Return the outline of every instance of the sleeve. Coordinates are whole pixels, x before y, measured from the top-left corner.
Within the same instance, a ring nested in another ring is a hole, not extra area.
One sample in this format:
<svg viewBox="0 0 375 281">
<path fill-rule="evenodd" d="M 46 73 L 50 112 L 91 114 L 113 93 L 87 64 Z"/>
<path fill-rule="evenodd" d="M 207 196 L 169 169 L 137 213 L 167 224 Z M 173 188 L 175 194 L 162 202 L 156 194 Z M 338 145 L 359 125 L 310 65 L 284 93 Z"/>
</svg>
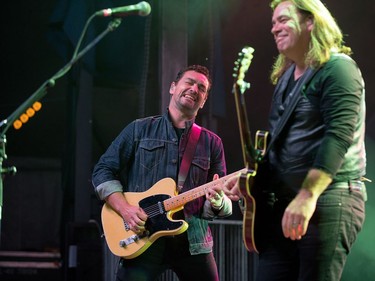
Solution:
<svg viewBox="0 0 375 281">
<path fill-rule="evenodd" d="M 106 197 L 115 192 L 124 192 L 120 178 L 120 174 L 122 170 L 126 169 L 128 163 L 132 156 L 134 145 L 133 138 L 134 140 L 134 130 L 135 122 L 132 122 L 121 132 L 109 146 L 102 156 L 100 158 L 94 167 L 92 175 L 92 182 L 97 195 L 103 201 Z"/>
<path fill-rule="evenodd" d="M 321 101 L 320 106 L 325 126 L 325 134 L 315 159 L 313 167 L 323 170 L 334 176 L 342 164 L 346 153 L 353 142 L 353 138 L 358 120 L 362 95 L 364 86 L 360 71 L 354 61 L 346 56 L 340 56 L 327 64 L 324 71 L 324 77 L 321 82 Z"/>
<path fill-rule="evenodd" d="M 211 205 L 210 201 L 209 200 L 205 200 L 204 209 L 203 215 L 205 219 L 212 220 L 216 218 L 224 218 L 230 216 L 232 213 L 232 202 L 224 193 L 224 199 L 222 204 L 220 208 L 218 209 L 214 209 Z"/>
</svg>

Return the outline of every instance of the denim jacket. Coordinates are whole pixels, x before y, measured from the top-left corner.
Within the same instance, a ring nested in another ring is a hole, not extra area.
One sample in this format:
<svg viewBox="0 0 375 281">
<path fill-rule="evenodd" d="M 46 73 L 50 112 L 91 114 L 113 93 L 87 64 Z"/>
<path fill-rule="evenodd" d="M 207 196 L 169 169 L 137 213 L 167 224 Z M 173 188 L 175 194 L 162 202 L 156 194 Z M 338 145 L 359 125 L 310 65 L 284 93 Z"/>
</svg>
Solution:
<svg viewBox="0 0 375 281">
<path fill-rule="evenodd" d="M 179 142 L 177 134 L 170 119 L 167 111 L 164 115 L 148 117 L 136 120 L 126 126 L 103 154 L 94 168 L 92 179 L 97 195 L 103 200 L 113 192 L 143 192 L 147 190 L 160 180 L 169 177 L 176 181 L 181 161 L 193 122 L 188 122 Z M 212 180 L 216 173 L 221 177 L 226 174 L 226 166 L 222 141 L 217 135 L 203 127 L 201 133 L 191 165 L 183 187 L 182 192 L 195 188 Z M 225 217 L 232 214 L 232 202 L 225 196 L 223 207 L 218 212 L 213 210 L 209 201 L 203 196 L 185 204 L 184 209 L 185 219 L 189 226 L 187 231 L 191 254 L 207 253 L 212 251 L 213 239 L 207 222 L 217 217 Z"/>
</svg>

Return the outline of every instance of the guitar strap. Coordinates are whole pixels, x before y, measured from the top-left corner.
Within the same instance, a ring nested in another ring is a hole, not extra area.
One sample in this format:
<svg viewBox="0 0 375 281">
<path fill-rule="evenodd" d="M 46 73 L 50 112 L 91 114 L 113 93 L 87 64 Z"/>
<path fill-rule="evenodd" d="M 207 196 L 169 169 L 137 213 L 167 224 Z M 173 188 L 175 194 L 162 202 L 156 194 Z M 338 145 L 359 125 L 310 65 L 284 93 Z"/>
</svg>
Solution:
<svg viewBox="0 0 375 281">
<path fill-rule="evenodd" d="M 297 83 L 291 92 L 289 101 L 286 102 L 286 108 L 279 120 L 278 124 L 275 128 L 274 132 L 271 132 L 271 139 L 269 144 L 266 150 L 265 155 L 269 151 L 274 143 L 278 137 L 278 136 L 284 127 L 291 114 L 295 108 L 297 103 L 301 97 L 302 93 L 305 89 L 305 85 L 313 76 L 319 69 L 316 69 L 308 68 L 302 77 L 298 81 Z M 291 77 L 288 74 L 287 77 Z"/>
<path fill-rule="evenodd" d="M 199 139 L 201 131 L 201 127 L 193 123 L 190 135 L 184 152 L 179 171 L 178 178 L 178 183 L 177 188 L 179 193 L 182 189 L 189 170 L 192 159 L 196 149 L 197 143 Z"/>
</svg>

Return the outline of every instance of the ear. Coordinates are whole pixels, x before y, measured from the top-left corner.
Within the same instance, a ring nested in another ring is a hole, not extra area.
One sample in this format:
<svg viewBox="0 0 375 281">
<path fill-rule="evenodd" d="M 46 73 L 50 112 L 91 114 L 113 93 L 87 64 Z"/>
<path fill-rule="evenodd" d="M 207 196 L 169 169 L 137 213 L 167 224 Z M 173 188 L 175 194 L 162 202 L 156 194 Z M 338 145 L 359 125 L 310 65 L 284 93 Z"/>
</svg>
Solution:
<svg viewBox="0 0 375 281">
<path fill-rule="evenodd" d="M 204 106 L 207 99 L 207 96 L 206 96 L 200 107 L 202 109 Z"/>
<path fill-rule="evenodd" d="M 170 86 L 169 92 L 172 96 L 174 94 L 175 88 L 176 87 L 175 82 L 172 82 Z"/>
<path fill-rule="evenodd" d="M 307 28 L 309 31 L 310 33 L 313 29 L 314 25 L 314 20 L 313 16 L 308 16 L 306 20 L 306 24 Z"/>
</svg>

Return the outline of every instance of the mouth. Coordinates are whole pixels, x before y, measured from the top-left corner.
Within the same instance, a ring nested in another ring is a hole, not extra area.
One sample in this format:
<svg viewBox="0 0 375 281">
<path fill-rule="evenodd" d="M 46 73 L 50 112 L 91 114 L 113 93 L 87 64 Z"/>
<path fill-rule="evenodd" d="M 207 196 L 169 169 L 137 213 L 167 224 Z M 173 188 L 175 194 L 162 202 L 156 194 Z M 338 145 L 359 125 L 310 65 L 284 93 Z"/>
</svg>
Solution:
<svg viewBox="0 0 375 281">
<path fill-rule="evenodd" d="M 278 44 L 283 40 L 283 37 L 276 37 L 275 39 L 275 43 Z"/>
<path fill-rule="evenodd" d="M 185 97 L 187 99 L 193 101 L 194 103 L 197 99 L 195 95 L 188 93 L 186 93 L 182 96 Z"/>
<path fill-rule="evenodd" d="M 276 38 L 274 39 L 276 44 L 278 44 L 282 42 L 287 36 L 285 35 L 279 35 L 274 37 Z"/>
</svg>

